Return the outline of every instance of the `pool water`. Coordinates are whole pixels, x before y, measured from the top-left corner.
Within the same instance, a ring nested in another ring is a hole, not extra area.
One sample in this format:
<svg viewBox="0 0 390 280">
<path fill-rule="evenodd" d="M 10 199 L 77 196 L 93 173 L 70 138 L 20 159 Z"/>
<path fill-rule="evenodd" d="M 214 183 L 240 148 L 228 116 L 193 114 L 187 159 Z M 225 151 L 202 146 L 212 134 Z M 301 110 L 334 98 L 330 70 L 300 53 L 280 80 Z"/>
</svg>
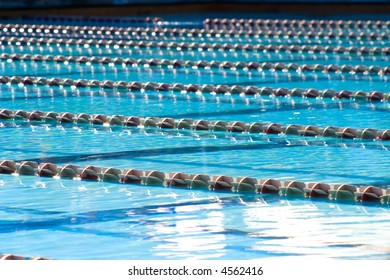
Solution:
<svg viewBox="0 0 390 280">
<path fill-rule="evenodd" d="M 327 199 L 289 198 L 268 194 L 240 193 L 140 185 L 0 174 L 0 254 L 9 253 L 26 256 L 41 256 L 54 259 L 244 259 L 279 258 L 390 259 L 390 212 L 388 204 L 350 203 L 335 202 Z M 226 175 L 234 177 L 275 178 L 283 181 L 292 180 L 390 188 L 390 141 L 305 136 L 166 129 L 145 127 L 99 126 L 89 124 L 37 122 L 12 119 L 0 119 L 0 158 L 17 161 L 51 162 L 59 166 L 70 164 L 85 166 L 113 167 L 122 169 L 159 170 L 166 173 L 181 172 L 189 174 Z M 290 124 L 378 129 L 382 131 L 390 128 L 390 102 L 386 100 L 376 102 L 354 99 L 316 98 L 180 92 L 151 90 L 135 91 L 98 88 L 62 87 L 5 83 L 0 85 L 0 109 L 53 112 L 61 112 L 183 119 L 192 119 Z M 389 93 L 388 74 L 273 71 L 185 67 L 153 67 L 135 65 L 64 63 L 1 59 L 0 68 L 3 76 L 58 78 L 191 84 L 233 85 L 279 88 L 324 89 Z M 1 52 L 9 54 L 30 54 L 147 59 L 169 59 L 241 62 L 276 62 L 304 64 L 377 66 L 383 68 L 390 66 L 388 56 L 384 54 L 369 55 L 357 54 L 266 52 L 148 48 L 120 48 L 56 44 L 27 46 L 11 43 L 5 44 L 3 40 L 17 35 L 10 30 L 1 29 Z M 301 43 L 297 38 L 207 37 L 166 37 L 138 35 L 133 40 L 256 44 Z M 339 45 L 347 47 L 355 42 L 351 39 L 307 39 L 304 44 Z M 372 47 L 389 45 L 387 40 L 358 41 L 360 45 Z M 189 26 L 190 22 L 174 22 L 175 27 Z M 58 36 L 49 32 L 40 35 L 46 38 Z M 200 21 L 193 21 L 192 26 L 202 25 Z M 121 35 L 115 35 L 115 40 L 123 39 Z M 388 29 L 382 29 L 383 34 L 389 34 Z"/>
</svg>

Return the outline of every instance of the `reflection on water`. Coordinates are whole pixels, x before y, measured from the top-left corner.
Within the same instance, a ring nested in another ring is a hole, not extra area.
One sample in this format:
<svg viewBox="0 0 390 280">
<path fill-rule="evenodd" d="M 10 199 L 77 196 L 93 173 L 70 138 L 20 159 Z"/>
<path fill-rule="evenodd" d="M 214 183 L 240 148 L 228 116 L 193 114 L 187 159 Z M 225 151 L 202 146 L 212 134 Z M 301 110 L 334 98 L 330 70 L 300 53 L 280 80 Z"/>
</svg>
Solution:
<svg viewBox="0 0 390 280">
<path fill-rule="evenodd" d="M 0 194 L 3 199 L 0 209 L 0 252 L 9 252 L 27 255 L 41 255 L 57 259 L 248 259 L 294 256 L 304 258 L 379 259 L 389 258 L 390 246 L 388 233 L 390 229 L 390 209 L 386 206 L 366 206 L 359 204 L 342 204 L 313 200 L 287 200 L 272 196 L 243 196 L 226 193 L 217 193 L 163 188 L 74 181 L 0 175 Z"/>
</svg>

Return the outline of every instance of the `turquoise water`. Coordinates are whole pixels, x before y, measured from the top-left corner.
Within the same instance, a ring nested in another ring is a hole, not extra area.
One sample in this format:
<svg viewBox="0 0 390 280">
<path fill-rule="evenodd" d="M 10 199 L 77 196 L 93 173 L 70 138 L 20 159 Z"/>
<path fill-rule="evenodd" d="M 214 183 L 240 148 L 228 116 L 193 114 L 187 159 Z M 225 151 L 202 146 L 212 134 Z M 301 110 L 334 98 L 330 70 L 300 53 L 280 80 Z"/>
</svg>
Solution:
<svg viewBox="0 0 390 280">
<path fill-rule="evenodd" d="M 251 259 L 287 257 L 307 259 L 390 259 L 390 211 L 388 205 L 347 204 L 315 199 L 288 199 L 270 195 L 258 195 L 96 182 L 0 174 L 0 254 L 5 253 L 61 259 Z M 60 166 L 70 163 L 82 166 L 91 165 L 124 169 L 130 168 L 214 175 L 244 176 L 336 184 L 371 185 L 390 188 L 390 141 L 352 140 L 323 137 L 308 137 L 203 131 L 177 130 L 30 122 L 0 119 L 0 158 L 18 161 L 29 160 L 54 163 Z M 147 91 L 143 92 L 61 88 L 44 86 L 0 85 L 0 107 L 9 109 L 134 116 L 147 116 L 252 122 L 264 122 L 361 128 L 390 129 L 390 103 L 368 101 L 202 94 Z M 0 72 L 5 75 L 150 82 L 240 85 L 279 88 L 306 88 L 389 92 L 388 75 L 335 74 L 180 68 L 176 69 L 117 65 L 112 66 L 14 61 L 0 61 Z M 330 55 L 205 51 L 119 49 L 67 47 L 13 47 L 2 45 L 0 51 L 8 53 L 48 54 L 195 60 L 263 61 L 305 64 L 338 64 L 389 66 L 388 56 Z M 358 42 L 370 47 L 388 42 Z M 350 40 L 330 42 L 347 46 L 351 44 Z M 218 38 L 225 43 L 230 39 Z M 237 42 L 247 42 L 242 37 Z"/>
<path fill-rule="evenodd" d="M 199 191 L 176 190 L 161 188 L 144 188 L 137 186 L 128 186 L 26 177 L 17 177 L 0 175 L 2 202 L 0 210 L 1 247 L 2 251 L 44 256 L 59 259 L 248 259 L 272 258 L 291 256 L 302 258 L 373 259 L 388 258 L 386 233 L 389 229 L 389 208 L 369 207 L 297 200 L 293 201 L 280 200 L 274 197 L 242 197 L 230 194 L 217 194 Z"/>
<path fill-rule="evenodd" d="M 226 96 L 215 96 L 208 94 L 203 95 L 174 93 L 162 93 L 158 95 L 150 90 L 143 93 L 130 94 L 125 92 L 107 92 L 84 90 L 50 90 L 38 88 L 26 90 L 22 88 L 15 90 L 3 87 L 0 92 L 0 100 L 7 104 L 6 109 L 19 110 L 17 109 L 63 112 L 133 116 L 146 117 L 155 116 L 179 119 L 185 118 L 214 120 L 273 123 L 312 125 L 323 126 L 348 126 L 356 128 L 368 128 L 387 129 L 390 125 L 390 120 L 384 116 L 390 112 L 390 103 L 372 103 L 349 100 L 311 99 L 296 97 L 287 98 L 283 97 L 274 98 L 270 97 L 244 97 L 236 95 Z M 330 122 L 329 119 L 337 113 L 337 117 Z M 153 113 L 149 110 L 153 106 Z M 169 111 L 165 110 L 169 106 Z"/>
<path fill-rule="evenodd" d="M 125 169 L 130 167 L 145 170 L 160 170 L 166 172 L 174 172 L 178 170 L 188 173 L 201 173 L 213 175 L 224 173 L 237 177 L 243 175 L 261 178 L 273 177 L 285 180 L 322 181 L 333 183 L 376 184 L 386 184 L 390 179 L 386 168 L 390 163 L 389 158 L 382 155 L 390 148 L 389 143 L 385 142 L 379 144 L 371 141 L 342 141 L 324 138 L 316 139 L 311 138 L 274 136 L 243 136 L 226 133 L 183 133 L 150 129 L 100 129 L 84 127 L 26 126 L 3 128 L 3 138 L 1 142 L 3 158 L 12 158 L 16 160 L 29 160 L 51 162 L 61 165 L 71 163 L 81 166 L 92 165 Z M 243 153 L 240 157 L 241 164 L 237 164 L 236 153 Z M 375 158 L 381 159 L 377 164 L 371 164 Z M 152 147 L 146 143 L 153 143 Z M 288 157 L 283 156 L 287 153 Z"/>
</svg>

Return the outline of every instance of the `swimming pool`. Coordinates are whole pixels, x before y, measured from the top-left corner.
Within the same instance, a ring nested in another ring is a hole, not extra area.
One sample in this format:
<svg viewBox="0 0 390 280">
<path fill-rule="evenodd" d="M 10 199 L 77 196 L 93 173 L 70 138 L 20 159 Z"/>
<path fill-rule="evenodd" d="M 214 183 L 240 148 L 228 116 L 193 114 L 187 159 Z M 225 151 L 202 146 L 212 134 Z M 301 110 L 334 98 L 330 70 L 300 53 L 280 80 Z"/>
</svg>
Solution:
<svg viewBox="0 0 390 280">
<path fill-rule="evenodd" d="M 249 259 L 291 257 L 297 258 L 390 259 L 389 187 L 390 183 L 390 118 L 388 22 L 300 21 L 260 21 L 211 20 L 187 23 L 158 21 L 139 21 L 129 28 L 57 26 L 10 23 L 1 25 L 0 90 L 0 148 L 2 161 L 0 167 L 0 254 L 9 253 L 26 256 L 42 256 L 55 259 Z"/>
</svg>

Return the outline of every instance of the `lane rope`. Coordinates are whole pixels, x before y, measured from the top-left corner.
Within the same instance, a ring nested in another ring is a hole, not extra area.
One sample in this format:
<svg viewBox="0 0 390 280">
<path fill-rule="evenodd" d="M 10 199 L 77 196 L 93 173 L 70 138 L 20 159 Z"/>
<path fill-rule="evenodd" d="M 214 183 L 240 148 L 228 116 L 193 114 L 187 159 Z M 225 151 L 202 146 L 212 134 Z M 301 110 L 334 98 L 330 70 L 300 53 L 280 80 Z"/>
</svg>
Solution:
<svg viewBox="0 0 390 280">
<path fill-rule="evenodd" d="M 201 43 L 193 42 L 189 43 L 183 42 L 165 42 L 125 40 L 115 41 L 117 40 L 79 39 L 40 38 L 30 37 L 23 38 L 17 37 L 0 37 L 0 45 L 28 46 L 32 45 L 43 46 L 79 46 L 84 48 L 99 47 L 103 47 L 112 49 L 123 48 L 138 48 L 142 49 L 151 48 L 179 50 L 211 51 L 210 50 L 223 52 L 230 51 L 250 52 L 269 53 L 302 53 L 325 54 L 344 54 L 349 55 L 380 56 L 390 56 L 390 47 L 371 47 L 363 46 L 359 48 L 352 46 L 348 47 L 338 46 L 330 46 L 295 44 L 237 44 Z"/>
<path fill-rule="evenodd" d="M 175 188 L 203 190 L 253 194 L 272 194 L 292 198 L 320 198 L 337 202 L 370 202 L 382 205 L 390 205 L 390 188 L 385 189 L 372 186 L 357 187 L 352 185 L 344 184 L 338 184 L 332 185 L 321 182 L 313 182 L 307 183 L 295 180 L 287 181 L 282 181 L 272 178 L 259 179 L 251 177 L 239 177 L 235 178 L 227 175 L 222 175 L 210 176 L 203 174 L 188 174 L 181 172 L 176 172 L 166 173 L 156 170 L 146 171 L 135 169 L 102 168 L 90 165 L 82 167 L 71 164 L 66 164 L 62 166 L 58 166 L 52 163 L 38 163 L 31 161 L 25 161 L 17 162 L 10 160 L 2 160 L 0 163 L 0 173 L 4 174 L 37 176 L 42 177 L 48 177 L 58 179 L 64 179 L 96 181 L 125 184 L 139 184 L 145 186 L 162 186 Z"/>
<path fill-rule="evenodd" d="M 386 93 L 378 91 L 365 92 L 360 90 L 356 91 L 341 90 L 337 91 L 330 89 L 319 90 L 312 88 L 309 89 L 297 88 L 290 89 L 286 88 L 278 88 L 250 86 L 244 87 L 237 85 L 230 86 L 224 85 L 214 85 L 208 84 L 204 85 L 196 84 L 184 84 L 176 83 L 172 84 L 148 82 L 144 83 L 134 81 L 130 82 L 126 81 L 97 80 L 93 79 L 79 79 L 75 80 L 67 78 L 50 78 L 26 76 L 0 76 L 0 84 L 11 86 L 21 87 L 42 86 L 52 88 L 83 88 L 137 92 L 141 91 L 170 92 L 221 95 L 235 95 L 261 97 L 287 97 L 318 98 L 341 100 L 351 100 L 373 102 L 390 102 L 390 92 Z"/>
<path fill-rule="evenodd" d="M 226 18 L 208 18 L 204 20 L 204 24 L 232 24 L 236 26 L 245 25 L 253 26 L 270 27 L 276 26 L 279 27 L 289 27 L 296 28 L 294 27 L 311 28 L 328 28 L 345 29 L 343 28 L 364 29 L 371 28 L 376 29 L 381 28 L 386 29 L 390 26 L 390 21 L 374 20 L 347 20 L 333 19 L 329 20 L 323 19 L 319 20 L 295 19 L 256 19 Z"/>
<path fill-rule="evenodd" d="M 290 31 L 306 31 L 331 32 L 338 31 L 339 33 L 352 32 L 374 32 L 381 30 L 385 32 L 389 32 L 388 29 L 390 21 L 375 21 L 367 20 L 369 21 L 359 20 L 355 21 L 351 20 L 312 20 L 280 19 L 242 19 L 212 18 L 208 18 L 203 21 L 203 25 L 205 30 L 213 29 L 222 33 L 228 32 L 228 30 L 257 31 L 275 30 Z"/>
<path fill-rule="evenodd" d="M 19 255 L 11 254 L 0 254 L 0 261 L 5 260 L 49 260 L 49 259 L 42 257 L 27 257 Z"/>
<path fill-rule="evenodd" d="M 114 57 L 105 57 L 73 56 L 29 54 L 16 54 L 0 53 L 0 60 L 11 62 L 25 62 L 27 61 L 53 63 L 60 63 L 96 64 L 101 64 L 114 66 L 131 67 L 145 67 L 178 68 L 209 69 L 237 70 L 246 71 L 267 71 L 299 72 L 297 73 L 308 72 L 341 74 L 362 75 L 377 75 L 381 76 L 390 74 L 390 66 L 382 67 L 373 65 L 369 66 L 361 65 L 345 65 L 340 66 L 333 64 L 326 65 L 318 64 L 301 64 L 291 63 L 287 64 L 279 62 L 274 63 L 268 62 L 261 63 L 256 61 L 250 62 L 209 61 L 203 60 L 193 61 L 195 60 L 184 60 L 176 59 L 172 60 L 168 59 L 157 59 L 153 58 L 149 59 L 141 59 Z"/>
<path fill-rule="evenodd" d="M 0 119 L 5 120 L 17 120 L 42 123 L 71 123 L 79 125 L 87 124 L 109 126 L 142 127 L 151 127 L 155 128 L 184 130 L 223 132 L 265 134 L 281 134 L 311 137 L 328 137 L 348 139 L 377 140 L 375 141 L 390 141 L 390 129 L 380 130 L 369 128 L 357 129 L 350 127 L 341 127 L 329 126 L 321 127 L 310 125 L 285 124 L 256 122 L 247 123 L 239 121 L 229 121 L 217 120 L 211 121 L 203 119 L 199 120 L 194 120 L 186 118 L 180 119 L 175 119 L 167 117 L 160 118 L 152 116 L 148 117 L 114 115 L 110 116 L 102 114 L 91 114 L 81 113 L 75 114 L 68 112 L 44 112 L 37 110 L 30 111 L 22 110 L 18 110 L 0 109 Z"/>
<path fill-rule="evenodd" d="M 280 30 L 252 31 L 242 30 L 233 30 L 223 33 L 223 30 L 209 30 L 193 28 L 165 28 L 143 27 L 126 27 L 82 26 L 42 25 L 16 24 L 0 24 L 0 35 L 7 35 L 14 34 L 20 36 L 27 36 L 64 37 L 68 36 L 79 37 L 88 37 L 97 36 L 101 38 L 106 38 L 112 36 L 116 38 L 129 39 L 134 35 L 159 38 L 164 37 L 173 39 L 182 37 L 188 40 L 194 40 L 202 38 L 206 38 L 210 40 L 222 38 L 241 38 L 262 39 L 260 38 L 284 39 L 301 38 L 310 39 L 319 38 L 329 40 L 348 40 L 363 41 L 367 43 L 374 42 L 385 44 L 386 41 L 390 40 L 390 33 L 385 31 L 368 33 L 362 32 L 351 32 L 345 33 L 309 31 L 287 32 Z"/>
</svg>

